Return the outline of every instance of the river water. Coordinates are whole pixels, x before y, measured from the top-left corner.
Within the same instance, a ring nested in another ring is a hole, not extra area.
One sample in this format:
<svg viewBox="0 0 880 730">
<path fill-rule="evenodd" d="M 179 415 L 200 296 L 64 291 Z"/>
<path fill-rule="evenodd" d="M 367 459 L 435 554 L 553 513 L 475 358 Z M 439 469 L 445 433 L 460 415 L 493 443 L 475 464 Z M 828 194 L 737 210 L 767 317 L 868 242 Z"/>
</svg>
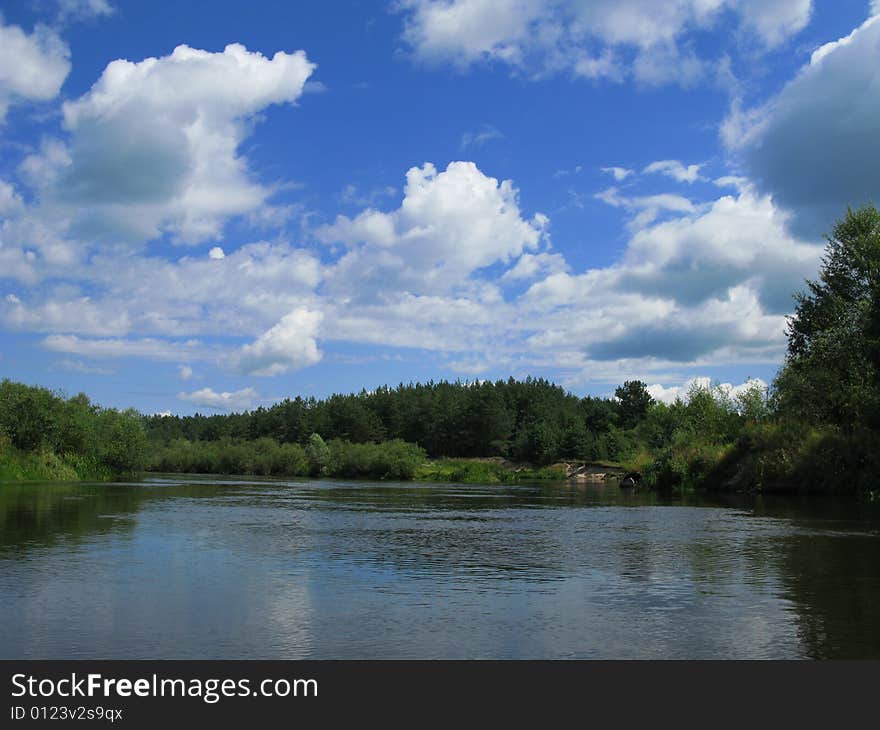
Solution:
<svg viewBox="0 0 880 730">
<path fill-rule="evenodd" d="M 880 658 L 880 510 L 874 505 L 827 498 L 667 498 L 603 486 L 560 485 L 503 487 L 166 476 L 130 484 L 0 485 L 0 658 L 827 658 Z"/>
</svg>

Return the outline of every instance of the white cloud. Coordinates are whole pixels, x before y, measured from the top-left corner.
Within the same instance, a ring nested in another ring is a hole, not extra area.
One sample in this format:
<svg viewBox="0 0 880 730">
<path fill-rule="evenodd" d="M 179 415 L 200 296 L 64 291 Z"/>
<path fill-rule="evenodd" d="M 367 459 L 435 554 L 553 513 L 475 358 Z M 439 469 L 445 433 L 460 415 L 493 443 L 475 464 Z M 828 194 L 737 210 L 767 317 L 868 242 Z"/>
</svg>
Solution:
<svg viewBox="0 0 880 730">
<path fill-rule="evenodd" d="M 692 213 L 696 210 L 694 204 L 688 199 L 679 195 L 666 193 L 644 196 L 628 196 L 621 194 L 617 187 L 612 187 L 597 193 L 594 197 L 611 206 L 626 209 L 636 214 L 631 224 L 631 228 L 641 228 L 653 222 L 661 212 L 686 213 Z"/>
<path fill-rule="evenodd" d="M 687 86 L 705 73 L 707 63 L 690 51 L 693 37 L 714 27 L 726 10 L 737 20 L 740 33 L 760 47 L 775 47 L 802 29 L 810 19 L 812 0 L 558 0 L 552 3 L 541 0 L 402 0 L 399 6 L 405 14 L 404 39 L 419 60 L 430 63 L 449 63 L 463 69 L 480 62 L 503 63 L 532 78 L 561 71 L 592 79 L 622 80 L 630 74 L 643 83 L 680 83 Z"/>
<path fill-rule="evenodd" d="M 502 280 L 519 280 L 536 278 L 540 275 L 545 276 L 567 271 L 569 267 L 563 255 L 556 253 L 548 253 L 530 254 L 522 254 L 514 266 L 503 274 Z"/>
<path fill-rule="evenodd" d="M 254 389 L 250 387 L 231 392 L 217 392 L 207 387 L 190 393 L 182 392 L 177 395 L 177 399 L 214 410 L 235 411 L 243 411 L 252 409 L 262 400 Z"/>
<path fill-rule="evenodd" d="M 793 307 L 792 293 L 803 286 L 803 277 L 814 274 L 821 255 L 822 247 L 795 240 L 786 230 L 784 217 L 769 200 L 748 188 L 735 197 L 728 195 L 700 208 L 672 215 L 669 220 L 636 228 L 620 261 L 610 267 L 589 270 L 581 274 L 555 273 L 533 284 L 518 303 L 518 321 L 541 323 L 527 341 L 530 352 L 551 351 L 556 355 L 582 353 L 579 368 L 609 372 L 604 363 L 620 362 L 625 370 L 666 368 L 670 363 L 775 362 L 784 354 L 785 316 Z"/>
<path fill-rule="evenodd" d="M 318 238 L 333 244 L 321 257 L 285 243 L 260 242 L 225 250 L 222 259 L 203 249 L 172 262 L 128 248 L 98 249 L 67 265 L 48 263 L 49 240 L 36 247 L 33 224 L 14 233 L 21 261 L 36 278 L 0 304 L 0 319 L 8 328 L 47 333 L 45 348 L 83 358 L 140 358 L 191 365 L 206 363 L 244 375 L 276 375 L 320 361 L 319 343 L 334 341 L 426 350 L 449 355 L 447 367 L 474 374 L 495 367 L 521 374 L 552 371 L 567 382 L 617 380 L 638 374 L 646 382 L 669 382 L 668 373 L 723 363 L 773 363 L 784 353 L 785 313 L 791 310 L 791 292 L 815 269 L 820 247 L 805 244 L 785 232 L 785 216 L 740 178 L 734 193 L 703 204 L 677 195 L 626 195 L 611 187 L 600 198 L 632 214 L 627 250 L 614 265 L 574 273 L 567 259 L 548 245 L 549 220 L 539 213 L 530 217 L 522 211 L 514 183 L 491 178 L 470 162 L 454 162 L 441 172 L 429 164 L 410 169 L 399 206 L 384 211 L 370 208 L 317 229 Z M 0 246 L 0 266 L 13 247 Z"/>
<path fill-rule="evenodd" d="M 85 19 L 94 18 L 111 15 L 115 13 L 115 8 L 106 0 L 58 0 L 59 10 L 59 15 L 62 20 L 75 19 Z"/>
<path fill-rule="evenodd" d="M 474 272 L 497 262 L 506 262 L 528 250 L 537 250 L 548 220 L 538 213 L 530 221 L 522 218 L 515 188 L 510 180 L 499 181 L 482 173 L 473 162 L 451 162 L 442 173 L 429 163 L 409 169 L 401 208 L 387 213 L 368 208 L 353 218 L 339 216 L 333 224 L 318 228 L 317 235 L 322 241 L 346 243 L 350 250 L 327 277 L 335 291 L 369 290 L 378 293 L 395 284 L 401 289 L 416 292 L 434 292 L 445 289 L 453 282 L 462 282 Z"/>
<path fill-rule="evenodd" d="M 225 252 L 220 246 L 216 246 L 211 248 L 208 255 L 210 259 L 217 260 L 222 260 L 225 256 Z"/>
<path fill-rule="evenodd" d="M 194 373 L 192 367 L 188 365 L 179 365 L 178 368 L 180 378 L 184 380 L 188 380 L 192 378 Z"/>
<path fill-rule="evenodd" d="M 89 285 L 91 296 L 83 296 L 78 286 L 48 284 L 29 288 L 27 300 L 13 307 L 0 301 L 0 319 L 13 329 L 74 334 L 126 334 L 133 333 L 170 336 L 211 335 L 256 336 L 291 310 L 310 301 L 321 278 L 320 264 L 312 253 L 285 244 L 260 242 L 245 245 L 221 259 L 213 259 L 206 256 L 186 257 L 174 262 L 155 257 L 117 251 L 97 253 L 85 264 L 50 269 L 53 276 Z M 0 264 L 5 249 L 0 246 Z"/>
<path fill-rule="evenodd" d="M 799 233 L 813 236 L 829 230 L 834 220 L 845 213 L 847 205 L 857 206 L 880 198 L 880 146 L 876 143 L 880 135 L 880 16 L 873 16 L 848 36 L 823 46 L 814 53 L 810 62 L 769 102 L 755 109 L 743 109 L 735 103 L 722 129 L 723 138 L 731 149 L 741 155 L 750 178 L 782 207 L 795 211 L 791 223 Z"/>
<path fill-rule="evenodd" d="M 822 247 L 793 238 L 786 230 L 787 217 L 776 209 L 770 197 L 757 195 L 753 189 L 747 187 L 736 196 L 722 196 L 698 214 L 681 216 L 634 232 L 623 261 L 625 274 L 620 284 L 629 290 L 655 293 L 674 297 L 680 302 L 693 303 L 717 295 L 731 287 L 746 282 L 758 293 L 764 308 L 775 313 L 790 312 L 793 306 L 792 293 L 803 288 L 804 278 L 814 275 L 819 263 Z"/>
<path fill-rule="evenodd" d="M 237 367 L 242 372 L 259 376 L 274 376 L 292 369 L 297 369 L 313 365 L 321 360 L 321 353 L 317 345 L 316 339 L 323 315 L 319 312 L 310 311 L 304 308 L 299 308 L 287 314 L 274 326 L 259 337 L 254 342 L 243 347 L 237 361 Z"/>
<path fill-rule="evenodd" d="M 12 185 L 0 179 L 0 219 L 19 213 L 24 207 L 23 200 Z"/>
<path fill-rule="evenodd" d="M 198 341 L 177 342 L 147 338 L 134 340 L 116 338 L 88 339 L 70 335 L 50 335 L 43 340 L 43 347 L 50 350 L 94 358 L 110 358 L 135 357 L 163 361 L 173 361 L 183 359 L 205 359 L 210 356 L 211 350 Z"/>
<path fill-rule="evenodd" d="M 612 175 L 617 182 L 621 182 L 623 181 L 632 175 L 635 174 L 633 170 L 627 168 L 612 166 L 614 167 L 605 167 L 601 168 L 601 171 L 606 173 Z"/>
<path fill-rule="evenodd" d="M 766 391 L 767 383 L 760 379 L 751 379 L 737 385 L 729 383 L 713 383 L 709 377 L 694 377 L 679 385 L 665 386 L 661 384 L 653 384 L 646 387 L 648 392 L 655 400 L 665 403 L 670 404 L 679 399 L 686 402 L 688 394 L 693 387 L 714 392 L 720 391 L 733 400 L 738 396 L 757 386 Z"/>
<path fill-rule="evenodd" d="M 654 162 L 645 167 L 644 174 L 661 174 L 683 183 L 693 183 L 701 179 L 700 172 L 702 165 L 695 164 L 685 165 L 679 161 L 675 160 L 664 160 Z"/>
<path fill-rule="evenodd" d="M 5 118 L 7 110 L 11 104 L 23 101 L 47 101 L 57 96 L 70 70 L 70 50 L 53 30 L 39 24 L 30 35 L 17 25 L 5 25 L 0 15 L 0 124 Z"/>
<path fill-rule="evenodd" d="M 255 115 L 270 105 L 296 102 L 315 67 L 301 50 L 291 54 L 278 52 L 270 59 L 234 43 L 218 54 L 179 45 L 171 55 L 137 62 L 119 60 L 111 62 L 87 94 L 63 105 L 64 128 L 71 134 L 70 145 L 50 159 L 45 152 L 26 161 L 24 167 L 41 186 L 40 191 L 45 215 L 73 218 L 73 231 L 86 238 L 106 236 L 144 242 L 169 231 L 179 242 L 193 243 L 218 237 L 227 218 L 261 210 L 272 190 L 252 180 L 246 160 L 238 154 L 238 147 L 245 138 Z"/>
<path fill-rule="evenodd" d="M 0 302 L 0 320 L 8 329 L 23 331 L 62 331 L 83 333 L 93 335 L 111 335 L 124 334 L 131 326 L 131 321 L 126 311 L 115 308 L 106 308 L 89 297 L 81 296 L 75 291 L 70 291 L 63 289 L 55 294 L 57 298 L 35 297 L 37 303 L 27 304 L 17 297 Z"/>
<path fill-rule="evenodd" d="M 769 47 L 777 46 L 788 38 L 800 32 L 809 22 L 812 12 L 812 0 L 737 0 L 745 27 L 753 32 Z"/>
</svg>

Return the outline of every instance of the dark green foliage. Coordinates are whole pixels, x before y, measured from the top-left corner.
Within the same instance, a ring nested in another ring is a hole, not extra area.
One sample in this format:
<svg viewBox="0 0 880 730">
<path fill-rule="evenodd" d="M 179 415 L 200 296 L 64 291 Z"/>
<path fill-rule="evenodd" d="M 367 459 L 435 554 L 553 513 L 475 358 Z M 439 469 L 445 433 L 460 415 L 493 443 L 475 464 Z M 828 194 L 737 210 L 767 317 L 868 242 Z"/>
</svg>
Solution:
<svg viewBox="0 0 880 730">
<path fill-rule="evenodd" d="M 318 434 L 313 434 L 306 449 L 297 444 L 279 443 L 267 437 L 249 441 L 220 440 L 216 441 L 199 441 L 177 440 L 156 449 L 150 467 L 154 471 L 185 473 L 232 474 L 283 477 L 325 476 L 403 480 L 411 480 L 426 458 L 424 451 L 415 445 L 397 441 L 357 444 L 338 439 L 326 444 Z"/>
<path fill-rule="evenodd" d="M 402 480 L 411 480 L 426 460 L 426 455 L 423 449 L 415 445 L 398 440 L 378 444 L 368 443 L 356 444 L 340 440 L 334 440 L 329 444 L 330 458 L 328 473 L 336 477 Z"/>
<path fill-rule="evenodd" d="M 647 390 L 646 384 L 641 381 L 625 381 L 623 385 L 616 388 L 615 395 L 618 402 L 619 416 L 619 424 L 625 428 L 633 428 L 644 419 L 654 400 Z"/>
<path fill-rule="evenodd" d="M 5 380 L 0 385 L 0 431 L 6 436 L 13 447 L 23 451 L 33 451 L 53 442 L 57 428 L 61 407 L 61 399 L 45 388 L 31 387 Z"/>
<path fill-rule="evenodd" d="M 268 437 L 282 443 L 297 443 L 307 448 L 312 435 L 317 433 L 326 444 L 338 439 L 358 444 L 397 440 L 420 445 L 431 458 L 499 456 L 548 464 L 559 458 L 581 459 L 606 458 L 609 445 L 602 436 L 619 422 L 621 407 L 615 400 L 575 396 L 544 379 L 526 379 L 476 383 L 429 382 L 346 395 L 337 394 L 323 400 L 297 398 L 251 412 L 224 416 L 154 416 L 144 419 L 152 443 L 168 444 L 179 438 L 194 442 L 227 439 L 242 441 Z M 325 464 L 315 464 L 316 473 Z"/>
<path fill-rule="evenodd" d="M 880 432 L 863 429 L 848 433 L 832 428 L 818 428 L 788 420 L 748 426 L 735 444 L 718 462 L 706 477 L 707 486 L 722 490 L 735 490 L 838 494 L 851 494 L 877 492 L 880 472 Z"/>
<path fill-rule="evenodd" d="M 235 442 L 227 440 L 192 442 L 183 439 L 174 441 L 165 446 L 154 449 L 149 469 L 157 471 L 188 473 L 243 474 L 262 476 L 304 476 L 309 473 L 310 467 L 305 450 L 297 444 L 279 444 L 272 439 L 265 437 L 253 441 Z"/>
<path fill-rule="evenodd" d="M 787 361 L 775 384 L 777 403 L 782 414 L 814 425 L 833 424 L 847 429 L 862 424 L 880 426 L 880 284 L 880 214 L 874 206 L 869 205 L 855 211 L 849 209 L 844 219 L 838 221 L 829 237 L 818 280 L 807 282 L 808 292 L 798 295 L 795 314 L 789 319 L 789 341 Z"/>
<path fill-rule="evenodd" d="M 69 479 L 84 478 L 95 479 L 136 473 L 144 469 L 147 447 L 142 417 L 134 411 L 119 411 L 97 407 L 83 393 L 69 399 L 46 389 L 3 380 L 0 384 L 0 479 Z"/>
</svg>

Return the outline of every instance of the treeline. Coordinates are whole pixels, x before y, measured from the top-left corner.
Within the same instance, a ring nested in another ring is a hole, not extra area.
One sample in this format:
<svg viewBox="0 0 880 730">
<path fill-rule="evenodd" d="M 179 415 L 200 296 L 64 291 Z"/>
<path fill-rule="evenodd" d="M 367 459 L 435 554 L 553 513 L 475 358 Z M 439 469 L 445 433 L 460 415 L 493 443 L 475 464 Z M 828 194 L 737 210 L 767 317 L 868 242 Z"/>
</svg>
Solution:
<svg viewBox="0 0 880 730">
<path fill-rule="evenodd" d="M 560 459 L 589 460 L 619 458 L 627 440 L 624 433 L 650 405 L 650 396 L 639 394 L 643 401 L 577 397 L 544 379 L 532 379 L 474 383 L 444 381 L 386 387 L 354 394 L 337 394 L 323 400 L 296 397 L 267 408 L 231 415 L 153 416 L 145 419 L 150 442 L 165 445 L 180 439 L 191 442 L 222 441 L 241 442 L 269 438 L 280 444 L 306 445 L 314 432 L 328 442 L 336 440 L 358 443 L 377 443 L 397 440 L 420 445 L 430 458 L 499 456 L 537 464 L 548 464 Z"/>
<path fill-rule="evenodd" d="M 134 410 L 121 411 L 95 406 L 84 393 L 68 398 L 44 388 L 29 386 L 4 379 L 0 384 L 0 479 L 10 481 L 40 479 L 51 480 L 102 479 L 141 472 L 146 464 L 147 440 L 142 416 Z"/>
<path fill-rule="evenodd" d="M 501 482 L 561 478 L 565 473 L 542 468 L 560 461 L 617 461 L 645 473 L 650 484 L 676 486 L 688 482 L 696 453 L 712 464 L 745 429 L 771 417 L 765 390 L 756 383 L 733 398 L 720 388 L 693 387 L 686 397 L 670 405 L 654 401 L 641 381 L 628 381 L 616 389 L 614 398 L 579 398 L 546 380 L 525 379 L 477 383 L 447 382 L 406 385 L 319 400 L 298 398 L 247 413 L 205 416 L 155 416 L 145 419 L 153 453 L 151 468 L 162 471 L 271 475 L 327 475 L 408 478 L 407 474 L 433 480 Z M 325 444 L 330 451 L 322 471 L 315 468 L 315 443 Z M 352 468 L 350 456 L 359 454 L 361 463 L 371 454 L 376 466 Z M 394 460 L 400 449 L 408 448 L 405 469 Z M 434 464 L 418 467 L 428 456 Z M 385 464 L 389 459 L 397 466 L 391 470 Z"/>
</svg>

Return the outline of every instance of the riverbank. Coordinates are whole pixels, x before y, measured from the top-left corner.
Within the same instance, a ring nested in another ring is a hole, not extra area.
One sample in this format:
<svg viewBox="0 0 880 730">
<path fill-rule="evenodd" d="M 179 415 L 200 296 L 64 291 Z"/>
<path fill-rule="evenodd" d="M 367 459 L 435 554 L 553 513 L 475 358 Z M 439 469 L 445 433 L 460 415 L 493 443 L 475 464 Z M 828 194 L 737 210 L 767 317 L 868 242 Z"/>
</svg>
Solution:
<svg viewBox="0 0 880 730">
<path fill-rule="evenodd" d="M 295 444 L 277 444 L 267 439 L 258 444 L 178 443 L 167 449 L 159 449 L 149 460 L 146 475 L 152 472 L 164 473 L 233 475 L 287 478 L 317 477 L 478 484 L 509 484 L 543 482 L 561 482 L 567 479 L 566 465 L 560 464 L 544 467 L 512 462 L 499 458 L 427 459 L 418 447 L 407 443 L 354 444 L 337 442 L 329 444 L 322 464 L 316 466 L 314 454 L 311 463 L 307 449 Z M 50 451 L 27 453 L 7 448 L 0 450 L 0 482 L 48 482 L 107 481 L 118 475 L 74 455 L 62 457 Z"/>
<path fill-rule="evenodd" d="M 633 475 L 629 482 L 656 491 L 858 494 L 880 499 L 880 430 L 866 425 L 818 426 L 773 410 L 766 394 L 754 388 L 734 401 L 720 388 L 693 387 L 684 399 L 668 405 L 634 397 L 645 389 L 638 383 L 620 389 L 618 400 L 577 399 L 543 382 L 526 380 L 479 385 L 482 392 L 462 383 L 382 390 L 385 401 L 373 402 L 368 394 L 317 401 L 288 401 L 251 413 L 205 416 L 148 416 L 96 406 L 83 394 L 71 398 L 42 388 L 0 381 L 0 481 L 95 481 L 148 472 L 258 476 L 286 478 L 310 477 L 489 484 L 602 480 L 602 474 Z M 409 402 L 415 394 L 436 399 L 432 404 Z M 640 402 L 638 414 L 629 413 L 628 396 Z M 454 410 L 446 401 L 454 394 L 463 399 Z M 486 438 L 490 423 L 503 438 Z"/>
<path fill-rule="evenodd" d="M 57 481 L 107 481 L 114 475 L 107 469 L 78 455 L 60 456 L 51 451 L 24 452 L 7 447 L 0 446 L 0 482 Z"/>
<path fill-rule="evenodd" d="M 835 428 L 819 428 L 783 421 L 748 425 L 735 440 L 720 443 L 695 436 L 675 439 L 668 447 L 652 452 L 641 450 L 623 461 L 625 468 L 641 474 L 643 487 L 659 490 L 707 491 L 732 493 L 858 495 L 880 498 L 880 434 L 870 429 L 858 429 L 848 432 Z"/>
<path fill-rule="evenodd" d="M 559 465 L 545 467 L 509 462 L 501 458 L 473 459 L 435 459 L 424 463 L 417 470 L 414 478 L 418 481 L 437 482 L 453 482 L 471 484 L 510 484 L 536 482 L 558 482 L 565 481 L 567 477 L 565 469 Z"/>
</svg>

